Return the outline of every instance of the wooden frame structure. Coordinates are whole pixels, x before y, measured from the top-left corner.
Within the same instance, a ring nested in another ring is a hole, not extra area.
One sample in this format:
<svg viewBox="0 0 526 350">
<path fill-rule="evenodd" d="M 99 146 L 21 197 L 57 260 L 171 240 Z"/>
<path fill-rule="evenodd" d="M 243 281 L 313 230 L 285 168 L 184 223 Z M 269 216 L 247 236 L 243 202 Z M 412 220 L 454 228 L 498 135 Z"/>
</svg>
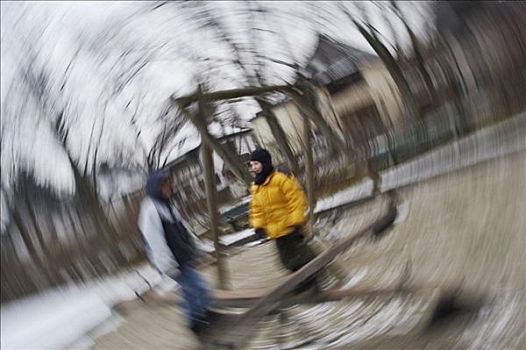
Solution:
<svg viewBox="0 0 526 350">
<path fill-rule="evenodd" d="M 334 153 L 341 147 L 346 147 L 344 141 L 334 137 L 328 125 L 321 116 L 312 102 L 314 100 L 312 90 L 306 79 L 300 78 L 300 86 L 284 85 L 252 87 L 204 93 L 201 86 L 194 94 L 178 98 L 171 96 L 170 100 L 172 105 L 180 109 L 185 117 L 190 119 L 199 132 L 203 141 L 201 148 L 205 178 L 205 185 L 210 222 L 210 227 L 212 232 L 218 269 L 218 288 L 223 289 L 229 289 L 228 274 L 225 268 L 223 247 L 219 243 L 219 218 L 217 208 L 217 195 L 214 183 L 214 173 L 211 152 L 215 151 L 225 162 L 235 176 L 249 186 L 251 182 L 247 172 L 227 150 L 209 133 L 207 128 L 208 110 L 208 102 L 220 101 L 252 96 L 252 97 L 275 92 L 281 92 L 290 96 L 296 104 L 304 118 L 303 129 L 303 150 L 305 154 L 306 189 L 309 206 L 307 232 L 312 232 L 314 206 L 316 202 L 314 190 L 314 169 L 311 138 L 311 122 L 315 121 L 321 131 L 331 143 Z M 188 112 L 187 108 L 193 103 L 197 103 L 197 113 Z"/>
</svg>

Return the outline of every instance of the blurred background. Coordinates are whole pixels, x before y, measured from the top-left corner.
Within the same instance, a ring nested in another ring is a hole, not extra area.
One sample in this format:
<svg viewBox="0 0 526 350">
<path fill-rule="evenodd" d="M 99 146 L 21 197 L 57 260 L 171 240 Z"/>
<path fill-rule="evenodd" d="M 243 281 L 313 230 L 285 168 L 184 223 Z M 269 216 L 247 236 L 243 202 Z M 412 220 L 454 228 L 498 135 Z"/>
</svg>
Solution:
<svg viewBox="0 0 526 350">
<path fill-rule="evenodd" d="M 371 297 L 289 307 L 258 322 L 247 349 L 522 349 L 526 347 L 526 217 L 526 151 L 526 3 L 511 1 L 420 1 L 308 2 L 281 1 L 169 2 L 43 2 L 1 1 L 1 264 L 2 348 L 169 348 L 186 349 L 198 343 L 184 327 L 177 302 L 177 287 L 148 265 L 136 222 L 147 174 L 165 168 L 173 175 L 174 199 L 209 257 L 201 268 L 213 287 L 234 290 L 273 288 L 288 275 L 278 264 L 272 242 L 257 242 L 247 224 L 250 177 L 246 165 L 249 153 L 260 146 L 269 150 L 280 169 L 294 173 L 309 192 L 314 238 L 325 248 L 374 221 L 388 204 L 386 193 L 396 191 L 398 216 L 390 233 L 377 242 L 361 241 L 338 258 L 339 280 L 348 286 L 366 281 L 378 286 L 392 285 L 403 275 L 419 283 L 436 286 L 454 284 L 469 296 L 472 291 L 486 295 L 485 302 L 476 310 L 424 332 L 414 331 L 429 306 L 425 299 L 405 296 Z M 206 145 L 211 149 L 219 224 L 211 228 L 202 148 Z M 142 295 L 153 291 L 165 301 L 147 301 Z"/>
</svg>

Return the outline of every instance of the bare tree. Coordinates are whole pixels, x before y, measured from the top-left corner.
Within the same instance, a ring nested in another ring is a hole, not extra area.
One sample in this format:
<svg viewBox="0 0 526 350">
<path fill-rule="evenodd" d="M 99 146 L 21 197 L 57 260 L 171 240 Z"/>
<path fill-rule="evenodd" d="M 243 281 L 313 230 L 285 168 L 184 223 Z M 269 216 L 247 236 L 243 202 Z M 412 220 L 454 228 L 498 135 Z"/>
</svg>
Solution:
<svg viewBox="0 0 526 350">
<path fill-rule="evenodd" d="M 418 106 L 408 83 L 399 65 L 396 60 L 377 34 L 378 32 L 375 27 L 371 24 L 369 19 L 365 10 L 361 9 L 363 20 L 356 19 L 344 4 L 340 2 L 340 8 L 349 20 L 356 28 L 383 62 L 392 77 L 402 96 L 407 109 L 413 119 L 417 119 L 420 115 Z"/>
<path fill-rule="evenodd" d="M 436 90 L 433 84 L 431 76 L 426 67 L 425 62 L 422 51 L 422 45 L 420 41 L 408 23 L 408 21 L 395 0 L 390 0 L 391 9 L 394 14 L 398 17 L 403 24 L 410 38 L 412 49 L 413 54 L 417 65 L 417 68 L 423 79 L 426 87 L 431 98 L 432 104 L 434 107 L 438 106 L 439 102 Z"/>
</svg>

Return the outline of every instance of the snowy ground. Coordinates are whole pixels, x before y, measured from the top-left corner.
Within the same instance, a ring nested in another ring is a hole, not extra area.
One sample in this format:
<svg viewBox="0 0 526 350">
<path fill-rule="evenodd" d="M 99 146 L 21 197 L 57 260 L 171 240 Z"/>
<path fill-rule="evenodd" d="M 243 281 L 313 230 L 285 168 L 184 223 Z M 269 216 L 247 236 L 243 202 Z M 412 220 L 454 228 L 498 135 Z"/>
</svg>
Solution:
<svg viewBox="0 0 526 350">
<path fill-rule="evenodd" d="M 171 288 L 170 281 L 165 280 L 151 267 L 143 266 L 136 270 L 103 280 L 79 286 L 73 286 L 51 291 L 32 297 L 3 305 L 0 312 L 1 324 L 1 349 L 50 349 L 79 347 L 85 334 L 110 318 L 112 306 L 121 301 L 132 299 L 149 288 L 148 283 L 156 288 Z M 515 118 L 428 153 L 414 160 L 382 172 L 382 191 L 403 186 L 494 158 L 526 149 L 526 113 Z M 371 180 L 366 180 L 356 186 L 344 190 L 330 197 L 318 201 L 315 210 L 317 212 L 370 196 L 372 189 Z M 252 234 L 252 230 L 246 230 L 224 238 L 224 243 L 228 244 Z"/>
<path fill-rule="evenodd" d="M 136 270 L 102 280 L 93 282 L 83 285 L 77 285 L 49 291 L 35 296 L 3 305 L 0 312 L 1 324 L 1 349 L 50 349 L 65 348 L 77 342 L 86 333 L 110 317 L 112 306 L 119 302 L 136 298 L 136 293 L 142 293 L 149 288 L 149 284 L 160 288 L 164 286 L 164 281 L 156 270 L 145 264 Z"/>
</svg>

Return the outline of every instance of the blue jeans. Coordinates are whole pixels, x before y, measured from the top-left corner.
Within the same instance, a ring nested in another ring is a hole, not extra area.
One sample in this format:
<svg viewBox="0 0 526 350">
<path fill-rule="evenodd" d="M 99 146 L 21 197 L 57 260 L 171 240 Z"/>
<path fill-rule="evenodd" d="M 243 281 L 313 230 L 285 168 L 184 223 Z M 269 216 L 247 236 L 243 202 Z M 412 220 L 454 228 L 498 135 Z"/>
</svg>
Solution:
<svg viewBox="0 0 526 350">
<path fill-rule="evenodd" d="M 195 320 L 203 319 L 207 310 L 211 305 L 212 299 L 211 301 L 210 293 L 205 280 L 200 275 L 198 271 L 191 267 L 186 266 L 180 268 L 180 274 L 175 279 L 177 283 L 181 286 L 183 294 L 183 299 L 184 310 L 189 328 Z"/>
</svg>

